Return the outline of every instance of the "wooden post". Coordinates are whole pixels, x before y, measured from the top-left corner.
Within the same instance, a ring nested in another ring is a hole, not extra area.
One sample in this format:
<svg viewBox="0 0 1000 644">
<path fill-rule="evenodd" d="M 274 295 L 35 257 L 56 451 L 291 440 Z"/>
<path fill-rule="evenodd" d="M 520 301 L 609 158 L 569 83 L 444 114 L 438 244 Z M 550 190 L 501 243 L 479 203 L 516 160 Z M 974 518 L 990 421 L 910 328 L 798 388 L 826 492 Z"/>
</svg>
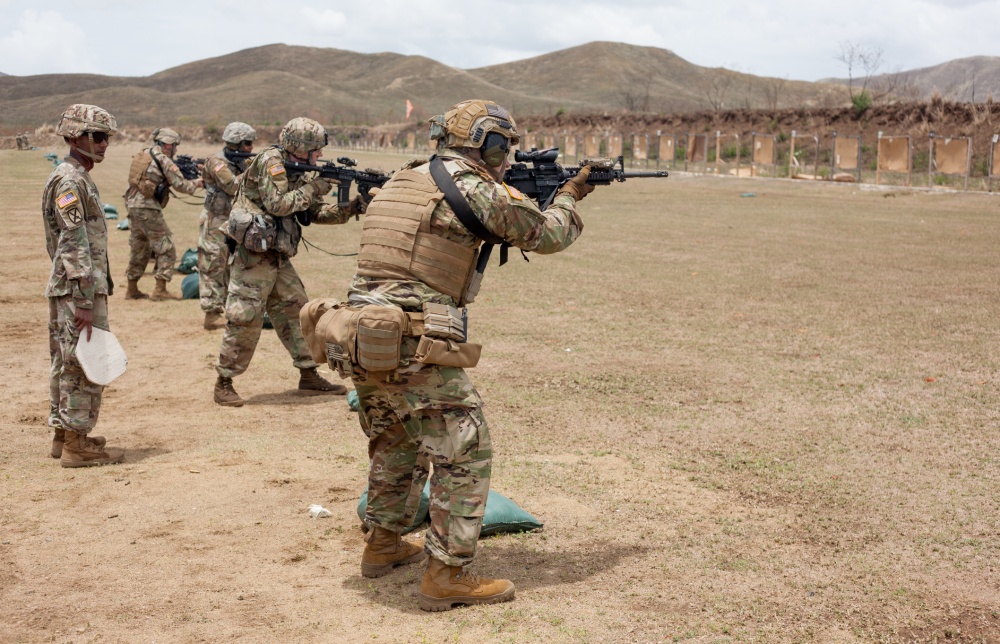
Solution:
<svg viewBox="0 0 1000 644">
<path fill-rule="evenodd" d="M 912 186 L 912 181 L 911 177 L 912 173 L 912 143 L 911 139 L 909 135 L 906 136 L 907 148 L 907 186 Z"/>
<path fill-rule="evenodd" d="M 996 145 L 1000 139 L 1000 135 L 994 134 L 991 140 L 990 152 L 988 168 L 987 187 L 988 192 L 992 192 L 992 179 L 994 171 L 994 157 Z"/>
<path fill-rule="evenodd" d="M 789 178 L 793 178 L 793 165 L 795 161 L 795 152 L 796 132 L 794 129 L 791 134 L 790 144 L 789 163 Z"/>
<path fill-rule="evenodd" d="M 935 142 L 934 140 L 935 134 L 932 130 L 929 134 L 929 147 L 928 170 L 928 187 L 932 188 L 934 184 L 933 178 L 934 172 L 933 173 L 934 163 L 934 146 Z"/>
<path fill-rule="evenodd" d="M 968 190 L 969 179 L 971 172 L 972 143 L 972 138 L 967 136 L 967 161 L 966 174 L 964 184 L 964 190 Z"/>
<path fill-rule="evenodd" d="M 715 172 L 718 177 L 720 173 L 721 151 L 721 131 L 717 130 L 716 133 L 716 153 Z"/>
<path fill-rule="evenodd" d="M 738 133 L 734 135 L 736 142 L 736 177 L 739 178 L 740 177 L 741 155 L 740 134 Z"/>
<path fill-rule="evenodd" d="M 813 137 L 816 144 L 816 149 L 814 161 L 814 170 L 813 175 L 818 178 L 818 167 L 820 152 L 820 140 L 818 136 L 814 135 Z"/>
<path fill-rule="evenodd" d="M 835 170 L 837 162 L 836 148 L 837 132 L 833 130 L 832 135 L 832 147 L 830 169 L 830 173 L 829 180 L 833 180 L 835 174 Z"/>
<path fill-rule="evenodd" d="M 880 164 L 881 147 L 880 142 L 883 137 L 883 132 L 879 130 L 877 140 L 878 140 L 876 154 L 877 158 L 876 167 L 876 185 L 880 185 L 880 178 L 881 162 Z"/>
</svg>

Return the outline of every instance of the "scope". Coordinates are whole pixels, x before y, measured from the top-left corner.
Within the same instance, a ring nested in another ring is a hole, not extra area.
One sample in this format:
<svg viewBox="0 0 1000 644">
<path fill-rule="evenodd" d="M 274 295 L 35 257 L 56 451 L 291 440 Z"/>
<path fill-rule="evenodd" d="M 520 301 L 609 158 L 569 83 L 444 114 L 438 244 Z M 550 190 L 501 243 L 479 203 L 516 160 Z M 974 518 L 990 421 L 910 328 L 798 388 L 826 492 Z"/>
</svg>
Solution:
<svg viewBox="0 0 1000 644">
<path fill-rule="evenodd" d="M 559 152 L 559 147 L 554 147 L 549 149 L 541 150 L 532 147 L 530 151 L 516 150 L 514 156 L 515 162 L 549 163 L 553 163 L 557 160 Z"/>
<path fill-rule="evenodd" d="M 357 161 L 353 159 L 345 156 L 337 158 L 337 162 L 347 167 L 353 167 L 357 165 Z"/>
</svg>

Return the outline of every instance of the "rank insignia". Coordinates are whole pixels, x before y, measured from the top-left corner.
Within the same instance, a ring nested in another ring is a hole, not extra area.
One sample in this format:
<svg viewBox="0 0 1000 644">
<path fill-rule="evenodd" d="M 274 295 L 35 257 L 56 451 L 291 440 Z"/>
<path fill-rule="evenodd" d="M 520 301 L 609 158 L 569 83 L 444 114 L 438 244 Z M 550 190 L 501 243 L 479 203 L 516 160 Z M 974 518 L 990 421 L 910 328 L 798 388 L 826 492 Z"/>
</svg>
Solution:
<svg viewBox="0 0 1000 644">
<path fill-rule="evenodd" d="M 65 209 L 73 204 L 77 203 L 79 199 L 74 190 L 70 190 L 58 196 L 56 201 L 57 205 L 60 209 Z"/>
<path fill-rule="evenodd" d="M 503 186 L 511 197 L 518 200 L 523 200 L 524 196 L 518 189 L 503 182 Z"/>
</svg>

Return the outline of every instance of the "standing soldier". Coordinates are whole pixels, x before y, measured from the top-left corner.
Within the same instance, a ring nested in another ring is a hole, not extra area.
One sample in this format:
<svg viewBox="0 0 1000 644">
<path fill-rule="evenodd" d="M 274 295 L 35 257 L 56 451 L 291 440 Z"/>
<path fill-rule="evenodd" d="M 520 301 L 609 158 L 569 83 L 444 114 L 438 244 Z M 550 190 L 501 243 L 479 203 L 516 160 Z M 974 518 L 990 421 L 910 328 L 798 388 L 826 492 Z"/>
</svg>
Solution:
<svg viewBox="0 0 1000 644">
<path fill-rule="evenodd" d="M 93 326 L 109 331 L 107 299 L 113 289 L 107 254 L 107 230 L 101 197 L 89 173 L 95 164 L 103 161 L 111 136 L 118 131 L 115 118 L 101 107 L 75 103 L 64 112 L 56 131 L 70 145 L 70 154 L 49 176 L 43 193 L 42 208 L 47 250 L 53 264 L 46 292 L 49 302 L 49 333 L 51 358 L 49 423 L 55 430 L 50 455 L 60 459 L 62 467 L 80 467 L 121 462 L 125 456 L 122 450 L 106 448 L 104 437 L 90 435 L 97 422 L 104 387 L 88 381 L 76 356 L 76 348 L 82 334 L 89 342 Z"/>
<path fill-rule="evenodd" d="M 239 175 L 245 170 L 246 158 L 240 154 L 251 154 L 256 134 L 254 128 L 243 122 L 233 122 L 226 127 L 222 135 L 225 146 L 220 154 L 213 155 L 206 160 L 202 174 L 206 193 L 204 207 L 199 220 L 198 268 L 200 287 L 200 306 L 205 313 L 204 328 L 211 331 L 225 326 L 224 314 L 229 277 L 228 252 L 225 233 L 222 229 L 227 220 L 232 207 L 232 200 L 236 193 Z"/>
<path fill-rule="evenodd" d="M 560 189 L 550 208 L 543 212 L 517 190 L 502 183 L 510 147 L 520 141 L 514 121 L 504 108 L 490 101 L 472 100 L 456 104 L 446 114 L 432 119 L 430 136 L 438 142 L 437 157 L 411 160 L 386 183 L 368 206 L 358 259 L 358 269 L 348 292 L 351 306 L 374 305 L 423 317 L 421 337 L 402 336 L 398 360 L 379 361 L 384 326 L 357 327 L 358 362 L 367 359 L 388 370 L 368 370 L 355 363 L 350 370 L 360 401 L 360 422 L 369 439 L 370 470 L 366 520 L 372 527 L 362 558 L 362 575 L 373 577 L 424 558 L 419 544 L 402 540 L 400 536 L 428 476 L 427 460 L 430 464 L 430 527 L 423 550 L 431 556 L 417 596 L 422 610 L 448 610 L 457 605 L 512 601 L 515 590 L 510 580 L 482 578 L 463 569 L 474 559 L 490 484 L 492 446 L 480 396 L 464 369 L 478 362 L 478 347 L 465 343 L 465 304 L 474 299 L 482 274 L 476 272 L 477 251 L 484 240 L 542 254 L 563 251 L 579 237 L 583 226 L 574 204 L 594 188 L 586 184 L 591 168 L 585 167 Z"/>
<path fill-rule="evenodd" d="M 128 283 L 126 299 L 144 299 L 148 297 L 155 301 L 180 299 L 179 295 L 167 292 L 166 285 L 171 280 L 176 260 L 176 250 L 171 238 L 171 232 L 165 221 L 162 210 L 168 202 L 171 187 L 187 194 L 192 194 L 204 184 L 201 178 L 191 181 L 186 180 L 172 159 L 180 142 L 180 135 L 172 129 L 160 128 L 153 131 L 154 145 L 150 148 L 144 148 L 133 158 L 128 177 L 128 188 L 124 196 L 128 210 L 130 237 L 130 257 L 126 272 Z M 138 282 L 144 273 L 151 254 L 155 255 L 155 288 L 150 297 L 139 291 Z"/>
<path fill-rule="evenodd" d="M 238 245 L 232 256 L 226 307 L 227 322 L 217 366 L 218 378 L 214 388 L 214 402 L 226 406 L 242 406 L 244 402 L 234 389 L 231 379 L 247 370 L 258 343 L 266 311 L 281 341 L 292 357 L 294 366 L 300 370 L 299 389 L 345 394 L 346 387 L 328 382 L 320 376 L 302 334 L 298 313 L 307 301 L 304 286 L 291 263 L 301 237 L 300 223 L 340 224 L 364 212 L 366 202 L 357 195 L 347 208 L 325 203 L 323 198 L 332 188 L 332 182 L 319 177 L 308 179 L 301 173 L 289 174 L 284 165 L 286 161 L 315 165 L 328 141 L 325 129 L 317 121 L 299 116 L 288 122 L 280 132 L 278 145 L 264 150 L 252 159 L 240 182 L 228 223 L 227 235 Z"/>
</svg>

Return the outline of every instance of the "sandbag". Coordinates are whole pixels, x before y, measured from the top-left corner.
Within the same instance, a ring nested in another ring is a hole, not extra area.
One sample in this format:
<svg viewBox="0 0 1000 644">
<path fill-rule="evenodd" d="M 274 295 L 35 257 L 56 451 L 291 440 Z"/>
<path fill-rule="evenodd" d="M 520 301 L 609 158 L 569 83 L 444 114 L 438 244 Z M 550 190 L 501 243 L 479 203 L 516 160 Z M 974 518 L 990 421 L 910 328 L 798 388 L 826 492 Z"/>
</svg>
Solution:
<svg viewBox="0 0 1000 644">
<path fill-rule="evenodd" d="M 179 273 L 187 275 L 197 271 L 198 261 L 198 251 L 194 248 L 190 248 L 184 252 L 176 269 Z"/>
<path fill-rule="evenodd" d="M 200 299 L 199 275 L 197 273 L 193 273 L 184 277 L 181 283 L 181 287 L 182 299 Z"/>
</svg>

